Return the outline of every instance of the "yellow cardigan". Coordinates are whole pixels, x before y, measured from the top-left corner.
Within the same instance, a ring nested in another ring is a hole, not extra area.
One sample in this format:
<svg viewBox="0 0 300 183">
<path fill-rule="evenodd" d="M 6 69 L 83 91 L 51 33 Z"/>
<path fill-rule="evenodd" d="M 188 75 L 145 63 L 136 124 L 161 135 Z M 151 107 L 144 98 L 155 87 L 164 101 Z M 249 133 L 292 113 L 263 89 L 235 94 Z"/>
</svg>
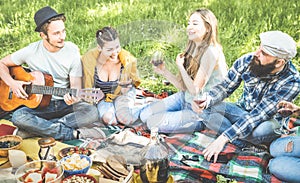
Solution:
<svg viewBox="0 0 300 183">
<path fill-rule="evenodd" d="M 81 59 L 82 60 L 83 72 L 83 87 L 86 88 L 93 88 L 94 86 L 94 73 L 97 61 L 97 57 L 99 56 L 100 52 L 98 48 L 97 47 L 90 50 L 83 55 Z M 122 72 L 130 74 L 130 78 L 131 78 L 135 87 L 139 86 L 141 82 L 141 80 L 138 75 L 137 64 L 137 59 L 127 51 L 123 49 L 122 49 L 118 56 L 124 68 Z M 120 95 L 121 88 L 119 85 L 114 92 L 113 94 L 106 94 L 106 98 L 105 101 L 110 102 L 114 99 L 119 95 Z"/>
</svg>

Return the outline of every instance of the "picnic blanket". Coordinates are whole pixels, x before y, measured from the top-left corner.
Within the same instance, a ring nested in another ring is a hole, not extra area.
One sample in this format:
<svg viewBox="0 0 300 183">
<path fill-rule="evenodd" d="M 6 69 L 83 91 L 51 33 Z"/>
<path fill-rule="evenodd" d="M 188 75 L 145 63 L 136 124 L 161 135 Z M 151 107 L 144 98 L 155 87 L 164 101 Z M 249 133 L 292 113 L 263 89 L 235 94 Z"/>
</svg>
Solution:
<svg viewBox="0 0 300 183">
<path fill-rule="evenodd" d="M 271 157 L 268 153 L 256 153 L 244 152 L 240 150 L 232 144 L 227 144 L 222 153 L 235 154 L 228 161 L 227 163 L 212 163 L 205 160 L 201 152 L 216 138 L 212 131 L 207 130 L 200 132 L 196 132 L 192 134 L 176 134 L 165 139 L 167 143 L 174 153 L 170 157 L 170 161 L 171 173 L 176 181 L 189 182 L 245 182 L 249 183 L 256 182 L 282 182 L 267 172 L 267 168 L 268 162 Z"/>
<path fill-rule="evenodd" d="M 272 175 L 268 173 L 267 168 L 269 160 L 271 157 L 268 152 L 257 153 L 251 152 L 244 152 L 232 144 L 228 143 L 224 148 L 222 152 L 224 154 L 230 155 L 227 162 L 217 163 L 208 162 L 203 157 L 202 152 L 216 137 L 215 133 L 210 130 L 206 130 L 199 132 L 195 132 L 191 134 L 162 134 L 164 140 L 170 151 L 170 173 L 176 182 L 188 182 L 195 183 L 200 182 L 211 183 L 209 182 L 230 183 L 255 183 L 259 182 L 270 183 L 280 183 L 282 182 Z M 149 137 L 149 132 L 144 125 L 139 125 L 141 126 L 132 127 L 132 132 L 134 132 L 138 135 Z M 122 143 L 120 146 L 120 150 L 116 150 L 118 146 L 114 147 L 114 150 L 109 151 L 112 153 L 122 151 L 126 149 Z M 133 157 L 137 158 L 138 152 L 135 151 L 128 154 L 137 154 Z M 118 129 L 122 130 L 123 126 Z"/>
<path fill-rule="evenodd" d="M 281 181 L 267 172 L 267 168 L 268 162 L 271 157 L 268 153 L 254 153 L 244 152 L 230 143 L 226 145 L 223 151 L 225 153 L 234 153 L 234 155 L 227 163 L 212 163 L 207 161 L 203 158 L 202 151 L 217 137 L 211 130 L 205 130 L 200 132 L 195 132 L 192 134 L 167 134 L 164 139 L 170 150 L 170 173 L 176 182 L 191 182 L 195 183 L 200 182 L 243 182 L 247 183 L 258 182 L 262 182 L 281 183 Z M 144 125 L 139 125 L 131 128 L 136 134 L 149 137 L 149 132 Z M 111 134 L 121 130 L 126 127 L 123 125 L 118 126 L 108 126 L 104 129 L 108 134 L 111 133 Z"/>
</svg>

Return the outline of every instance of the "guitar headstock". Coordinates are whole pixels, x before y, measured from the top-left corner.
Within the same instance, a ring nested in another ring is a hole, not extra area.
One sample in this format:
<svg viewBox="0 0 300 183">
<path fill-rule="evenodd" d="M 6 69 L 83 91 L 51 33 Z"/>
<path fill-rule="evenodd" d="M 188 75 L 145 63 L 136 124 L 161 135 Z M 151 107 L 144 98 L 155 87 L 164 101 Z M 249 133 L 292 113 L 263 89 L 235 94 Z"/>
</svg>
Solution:
<svg viewBox="0 0 300 183">
<path fill-rule="evenodd" d="M 100 88 L 88 88 L 84 89 L 80 89 L 78 92 L 78 95 L 76 95 L 82 99 L 87 102 L 96 104 L 97 103 L 104 97 L 104 94 Z"/>
</svg>

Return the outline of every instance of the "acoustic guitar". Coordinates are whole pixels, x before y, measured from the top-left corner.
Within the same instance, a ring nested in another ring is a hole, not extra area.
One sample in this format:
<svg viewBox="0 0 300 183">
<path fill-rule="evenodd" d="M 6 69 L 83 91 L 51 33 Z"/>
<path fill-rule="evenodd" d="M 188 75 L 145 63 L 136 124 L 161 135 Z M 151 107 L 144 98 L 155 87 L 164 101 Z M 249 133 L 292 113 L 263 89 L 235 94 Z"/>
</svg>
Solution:
<svg viewBox="0 0 300 183">
<path fill-rule="evenodd" d="M 23 85 L 24 89 L 29 96 L 27 99 L 18 98 L 11 90 L 9 86 L 2 80 L 0 78 L 0 108 L 6 111 L 11 111 L 21 106 L 26 106 L 30 108 L 44 107 L 48 106 L 50 102 L 53 95 L 59 96 L 63 96 L 68 93 L 73 96 L 78 97 L 87 102 L 92 103 L 96 103 L 104 97 L 104 93 L 98 88 L 78 89 L 53 87 L 54 83 L 51 75 L 43 73 L 39 71 L 27 72 L 23 67 L 19 66 L 9 67 L 11 77 L 16 80 L 28 81 L 32 83 L 29 85 Z"/>
</svg>

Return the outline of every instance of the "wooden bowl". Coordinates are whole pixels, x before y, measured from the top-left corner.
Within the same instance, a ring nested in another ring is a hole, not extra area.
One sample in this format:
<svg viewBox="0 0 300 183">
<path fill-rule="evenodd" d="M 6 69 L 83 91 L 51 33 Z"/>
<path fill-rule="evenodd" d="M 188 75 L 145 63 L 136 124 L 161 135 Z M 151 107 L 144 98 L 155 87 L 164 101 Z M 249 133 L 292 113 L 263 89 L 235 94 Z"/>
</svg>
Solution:
<svg viewBox="0 0 300 183">
<path fill-rule="evenodd" d="M 21 144 L 23 140 L 20 136 L 14 135 L 4 135 L 6 136 L 1 136 L 0 138 L 0 142 L 2 142 L 2 143 L 7 141 L 11 141 L 11 142 L 13 141 L 18 143 L 18 144 L 8 148 L 0 148 L 0 157 L 7 157 L 8 155 L 8 150 L 16 149 L 14 150 L 20 149 Z"/>
</svg>

